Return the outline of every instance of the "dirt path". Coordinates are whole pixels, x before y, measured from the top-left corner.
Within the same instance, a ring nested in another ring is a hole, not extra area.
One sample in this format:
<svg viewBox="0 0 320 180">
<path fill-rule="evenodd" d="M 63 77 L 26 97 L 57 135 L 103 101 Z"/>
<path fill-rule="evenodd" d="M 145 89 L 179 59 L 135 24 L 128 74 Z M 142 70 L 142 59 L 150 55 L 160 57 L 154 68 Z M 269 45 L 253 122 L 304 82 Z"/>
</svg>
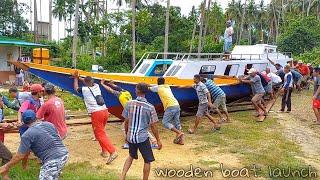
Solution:
<svg viewBox="0 0 320 180">
<path fill-rule="evenodd" d="M 221 163 L 229 167 L 242 167 L 240 160 L 233 154 L 223 153 L 219 152 L 220 149 L 218 147 L 202 149 L 196 147 L 203 147 L 203 143 L 196 140 L 200 138 L 200 135 L 186 135 L 186 145 L 182 146 L 173 144 L 172 142 L 174 135 L 161 127 L 160 130 L 163 146 L 162 151 L 154 150 L 155 157 L 156 161 L 152 165 L 151 179 L 156 179 L 155 168 L 176 168 L 189 170 L 191 164 L 194 167 L 200 167 L 213 172 L 214 179 L 223 179 L 219 170 Z M 124 162 L 129 152 L 120 148 L 123 143 L 122 133 L 120 128 L 120 124 L 113 124 L 108 125 L 106 129 L 118 151 L 119 155 L 118 159 L 111 165 L 106 165 L 105 163 L 106 159 L 101 158 L 99 154 L 100 152 L 99 146 L 97 141 L 92 141 L 93 135 L 91 125 L 77 126 L 69 127 L 69 135 L 65 141 L 70 153 L 70 158 L 68 163 L 79 162 L 88 162 L 95 166 L 98 166 L 107 171 L 110 170 L 120 174 Z M 138 161 L 134 162 L 129 172 L 128 176 L 141 177 L 142 174 L 143 162 L 141 155 Z M 18 134 L 8 134 L 6 137 L 6 144 L 12 152 L 16 152 L 19 140 Z M 88 121 L 88 119 L 84 119 L 76 121 Z"/>
<path fill-rule="evenodd" d="M 271 114 L 277 118 L 280 125 L 284 127 L 284 133 L 283 131 L 284 136 L 301 146 L 301 149 L 304 153 L 304 157 L 297 157 L 304 161 L 308 164 L 320 171 L 320 135 L 319 133 L 320 129 L 320 125 L 313 125 L 312 121 L 315 117 L 311 108 L 311 98 L 310 93 L 306 92 L 301 92 L 304 94 L 293 94 L 292 111 L 291 113 L 276 113 L 280 109 L 281 97 L 278 100 L 276 104 L 273 109 L 275 111 Z"/>
</svg>

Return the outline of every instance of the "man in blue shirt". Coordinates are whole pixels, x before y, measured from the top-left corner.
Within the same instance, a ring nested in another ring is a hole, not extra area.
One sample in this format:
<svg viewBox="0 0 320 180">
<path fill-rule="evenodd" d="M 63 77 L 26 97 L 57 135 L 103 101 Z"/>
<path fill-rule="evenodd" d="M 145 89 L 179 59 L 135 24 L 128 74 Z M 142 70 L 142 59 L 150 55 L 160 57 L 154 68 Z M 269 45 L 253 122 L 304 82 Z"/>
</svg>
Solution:
<svg viewBox="0 0 320 180">
<path fill-rule="evenodd" d="M 22 118 L 23 122 L 29 127 L 27 131 L 21 136 L 21 140 L 19 148 L 17 153 L 13 156 L 11 160 L 0 168 L 0 173 L 3 175 L 7 175 L 10 169 L 11 168 L 27 156 L 31 151 L 41 160 L 42 164 L 40 171 L 39 180 L 50 179 L 58 180 L 61 172 L 67 161 L 68 157 L 68 151 L 64 145 L 58 133 L 53 124 L 46 122 L 42 122 L 36 121 L 36 114 L 32 110 L 28 110 L 23 113 Z"/>
<path fill-rule="evenodd" d="M 211 95 L 211 99 L 212 99 L 214 106 L 214 110 L 218 113 L 221 122 L 230 122 L 230 120 L 226 105 L 226 95 L 222 89 L 214 83 L 212 79 L 208 78 L 201 78 L 201 81 L 205 84 Z M 226 119 L 223 118 L 223 116 L 220 111 L 219 108 L 221 108 L 221 109 L 226 116 Z"/>
</svg>

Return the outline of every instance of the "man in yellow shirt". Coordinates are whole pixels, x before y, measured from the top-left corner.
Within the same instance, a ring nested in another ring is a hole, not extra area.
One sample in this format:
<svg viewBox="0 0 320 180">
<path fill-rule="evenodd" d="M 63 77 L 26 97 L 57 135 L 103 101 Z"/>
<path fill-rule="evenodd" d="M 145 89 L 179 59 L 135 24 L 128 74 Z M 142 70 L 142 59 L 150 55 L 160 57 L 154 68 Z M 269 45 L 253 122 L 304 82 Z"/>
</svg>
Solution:
<svg viewBox="0 0 320 180">
<path fill-rule="evenodd" d="M 184 134 L 182 131 L 180 120 L 180 106 L 178 102 L 174 96 L 169 86 L 165 84 L 165 80 L 163 77 L 159 77 L 157 81 L 158 85 L 150 87 L 151 92 L 157 92 L 160 98 L 164 108 L 164 113 L 163 117 L 162 122 L 165 128 L 169 129 L 174 132 L 176 133 L 176 137 L 173 142 L 176 144 L 180 144 L 183 145 L 184 143 Z"/>
<path fill-rule="evenodd" d="M 101 85 L 110 93 L 118 97 L 118 99 L 123 108 L 125 107 L 128 102 L 132 100 L 132 96 L 131 96 L 130 92 L 116 85 L 112 82 L 109 82 L 108 85 L 106 85 L 105 80 L 101 80 Z M 148 131 L 149 139 L 150 139 L 152 148 L 157 148 L 157 142 L 154 136 Z M 129 148 L 129 144 L 125 141 L 125 144 L 122 146 L 124 150 Z M 122 130 L 124 133 L 124 137 L 126 140 L 126 136 L 124 126 L 124 122 L 122 125 Z"/>
</svg>

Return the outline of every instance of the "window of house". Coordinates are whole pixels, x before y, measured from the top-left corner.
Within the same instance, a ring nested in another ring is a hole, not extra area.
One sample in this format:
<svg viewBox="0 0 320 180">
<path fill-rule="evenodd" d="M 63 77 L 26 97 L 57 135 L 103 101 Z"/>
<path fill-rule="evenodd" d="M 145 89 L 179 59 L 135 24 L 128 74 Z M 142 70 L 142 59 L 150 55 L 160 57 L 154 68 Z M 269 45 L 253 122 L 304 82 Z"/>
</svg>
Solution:
<svg viewBox="0 0 320 180">
<path fill-rule="evenodd" d="M 250 70 L 253 66 L 253 64 L 247 64 L 245 67 L 244 75 L 248 75 L 249 68 Z"/>
</svg>

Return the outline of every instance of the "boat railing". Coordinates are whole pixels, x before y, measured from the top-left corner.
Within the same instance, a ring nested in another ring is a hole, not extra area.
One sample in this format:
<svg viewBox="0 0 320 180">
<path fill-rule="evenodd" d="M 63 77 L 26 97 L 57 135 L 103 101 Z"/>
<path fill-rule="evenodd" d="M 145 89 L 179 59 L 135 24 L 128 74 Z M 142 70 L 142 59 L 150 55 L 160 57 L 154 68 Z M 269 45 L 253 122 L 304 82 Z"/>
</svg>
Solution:
<svg viewBox="0 0 320 180">
<path fill-rule="evenodd" d="M 162 59 L 167 59 L 178 60 L 182 58 L 184 54 L 185 53 L 175 53 L 167 52 L 169 53 L 159 52 L 146 52 L 148 53 L 144 53 L 143 55 L 135 66 L 131 72 L 132 73 L 134 73 L 139 67 L 143 61 L 143 60 L 148 59 L 155 59 L 153 60 Z"/>
</svg>

